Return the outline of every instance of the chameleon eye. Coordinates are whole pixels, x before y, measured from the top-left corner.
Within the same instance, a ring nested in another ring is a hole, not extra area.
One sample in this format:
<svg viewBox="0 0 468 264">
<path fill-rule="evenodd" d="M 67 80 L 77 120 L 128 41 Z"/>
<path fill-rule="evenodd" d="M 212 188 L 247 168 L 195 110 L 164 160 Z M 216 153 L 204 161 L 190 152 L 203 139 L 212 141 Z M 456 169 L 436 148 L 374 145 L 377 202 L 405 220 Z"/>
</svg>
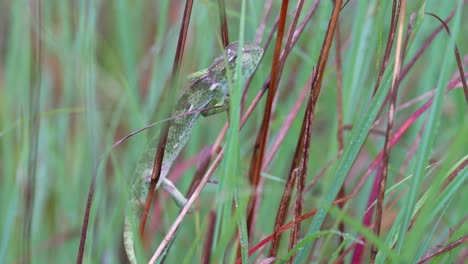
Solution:
<svg viewBox="0 0 468 264">
<path fill-rule="evenodd" d="M 237 58 L 237 54 L 233 56 L 229 61 L 231 62 L 235 62 L 235 61 Z"/>
</svg>

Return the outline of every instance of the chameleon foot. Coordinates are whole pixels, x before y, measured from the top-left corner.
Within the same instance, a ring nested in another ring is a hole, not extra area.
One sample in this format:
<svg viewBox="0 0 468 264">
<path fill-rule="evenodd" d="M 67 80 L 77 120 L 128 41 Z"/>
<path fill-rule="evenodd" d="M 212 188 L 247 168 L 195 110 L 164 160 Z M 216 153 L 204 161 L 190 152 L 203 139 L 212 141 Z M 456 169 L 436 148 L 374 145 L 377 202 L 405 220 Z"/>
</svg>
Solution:
<svg viewBox="0 0 468 264">
<path fill-rule="evenodd" d="M 182 208 L 186 205 L 188 201 L 185 197 L 169 179 L 164 178 L 162 182 L 163 187 L 170 195 L 179 207 Z"/>
</svg>

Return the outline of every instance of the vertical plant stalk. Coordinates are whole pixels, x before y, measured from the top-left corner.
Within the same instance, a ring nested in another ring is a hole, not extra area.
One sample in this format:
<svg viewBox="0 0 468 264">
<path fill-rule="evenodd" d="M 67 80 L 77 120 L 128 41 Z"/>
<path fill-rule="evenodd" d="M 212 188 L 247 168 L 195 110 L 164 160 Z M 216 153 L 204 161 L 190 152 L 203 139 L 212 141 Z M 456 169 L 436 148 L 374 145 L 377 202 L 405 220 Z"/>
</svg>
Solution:
<svg viewBox="0 0 468 264">
<path fill-rule="evenodd" d="M 300 166 L 297 171 L 298 171 L 296 194 L 295 205 L 294 203 L 293 225 L 291 229 L 290 239 L 288 249 L 291 250 L 297 245 L 299 239 L 300 229 L 300 221 L 298 221 L 302 213 L 302 201 L 308 167 L 310 147 L 311 135 L 312 131 L 311 127 L 313 119 L 314 107 L 312 103 L 311 97 L 309 97 L 308 105 L 307 106 L 303 124 L 304 128 L 303 133 L 304 131 L 304 135 L 301 135 L 300 140 L 304 142 L 298 145 L 302 147 L 299 152 L 300 158 Z M 295 256 L 295 254 L 287 261 L 291 264 Z"/>
<path fill-rule="evenodd" d="M 381 171 L 379 188 L 374 229 L 374 232 L 378 238 L 380 235 L 383 210 L 388 172 L 388 168 L 390 156 L 390 144 L 394 119 L 396 100 L 398 90 L 400 74 L 403 58 L 402 47 L 406 9 L 406 0 L 402 0 L 399 4 L 399 8 L 401 11 L 399 14 L 399 23 L 397 45 L 396 49 L 394 69 L 391 88 L 390 89 L 390 103 L 384 148 L 383 160 L 383 166 Z M 373 245 L 371 249 L 370 259 L 370 263 L 375 263 L 375 259 L 378 252 L 377 246 Z"/>
<path fill-rule="evenodd" d="M 220 29 L 223 46 L 225 47 L 230 43 L 229 40 L 229 34 L 227 20 L 225 6 L 225 1 L 223 0 L 218 0 L 218 8 L 220 24 Z"/>
<path fill-rule="evenodd" d="M 256 32 L 255 43 L 259 44 L 261 41 L 265 30 L 268 17 L 269 13 L 270 14 L 273 4 L 273 0 L 266 0 L 264 4 L 264 9 L 262 18 L 260 23 L 258 27 Z M 272 32 L 274 32 L 273 29 Z"/>
<path fill-rule="evenodd" d="M 292 49 L 292 46 L 294 42 L 294 33 L 296 32 L 296 28 L 302 9 L 304 2 L 303 0 L 298 1 L 294 17 L 288 30 L 288 35 L 285 47 L 281 54 L 278 62 L 279 66 L 277 71 L 277 75 L 276 79 L 279 80 L 283 70 L 286 59 L 285 54 Z M 247 224 L 249 232 L 249 238 L 251 238 L 251 234 L 255 233 L 254 229 L 255 225 L 255 217 L 258 207 L 258 205 L 260 190 L 264 183 L 259 178 L 255 179 L 250 178 L 253 189 L 256 190 L 251 198 L 248 209 L 247 218 Z M 260 172 L 265 168 L 266 162 L 262 156 L 262 163 L 260 166 Z"/>
<path fill-rule="evenodd" d="M 428 37 L 422 46 L 415 54 L 413 57 L 403 69 L 400 75 L 400 81 L 404 79 L 407 75 L 411 69 L 422 55 L 428 48 L 432 44 L 434 40 L 444 27 L 445 26 L 441 25 Z M 353 195 L 360 191 L 365 182 L 377 165 L 375 162 L 380 162 L 381 156 L 378 156 L 374 161 L 369 167 L 365 174 L 359 181 L 356 188 L 355 187 L 353 191 Z M 418 116 L 422 113 L 419 112 L 427 110 L 425 107 L 430 107 L 425 104 L 421 107 L 412 114 Z M 444 20 L 447 24 L 453 17 L 455 13 L 454 9 L 449 16 Z M 448 85 L 448 91 L 454 88 L 455 84 L 454 81 Z M 408 129 L 403 125 L 402 128 Z M 429 104 L 433 101 L 431 100 Z M 403 134 L 406 130 L 402 132 Z M 397 135 L 395 133 L 395 138 Z M 378 155 L 383 155 L 382 153 Z M 409 120 L 414 121 L 415 120 Z"/>
<path fill-rule="evenodd" d="M 432 98 L 416 110 L 400 127 L 391 139 L 391 148 L 395 145 L 416 121 L 429 109 L 432 104 L 433 99 Z M 399 81 L 401 82 L 407 75 L 417 61 L 433 42 L 439 33 L 444 29 L 444 25 L 441 25 L 433 31 L 429 37 L 427 37 L 420 49 L 415 54 L 401 71 Z M 365 182 L 381 162 L 383 155 L 383 149 L 371 163 L 368 167 L 365 173 L 358 182 L 351 195 L 356 195 L 362 188 Z M 340 257 L 339 259 L 344 259 L 345 255 L 349 253 L 354 248 L 354 252 L 352 258 L 352 263 L 361 263 L 361 259 L 363 251 L 363 244 L 353 243 Z M 401 110 L 427 97 L 425 94 L 399 106 L 400 111 Z M 422 132 L 420 132 L 409 152 L 409 156 L 413 155 L 416 147 L 419 143 Z M 459 81 L 458 79 L 450 82 L 447 86 L 447 93 L 456 87 Z M 454 16 L 456 9 L 454 9 L 447 17 L 444 21 L 444 24 L 448 23 Z M 370 219 L 367 221 L 365 216 L 363 222 L 365 226 L 374 227 L 370 223 Z M 371 196 L 368 201 L 368 205 L 373 204 L 375 199 Z M 433 97 L 436 92 L 428 92 L 427 95 Z M 380 170 L 376 175 L 381 175 Z M 358 239 L 359 240 L 363 239 L 362 235 Z M 421 129 L 422 131 L 424 129 L 424 124 Z M 407 167 L 407 165 L 403 165 L 403 167 Z M 466 73 L 465 77 L 468 76 Z M 406 164 L 410 161 L 404 163 Z"/>
<path fill-rule="evenodd" d="M 281 74 L 288 56 L 293 47 L 317 8 L 319 1 L 316 0 L 307 13 L 297 30 L 295 30 L 302 6 L 302 2 L 298 2 L 294 18 L 288 30 L 288 39 L 285 48 L 282 52 L 279 61 L 280 65 L 279 76 Z M 283 126 L 280 134 L 269 153 L 269 154 L 263 162 L 261 170 L 265 170 L 277 151 L 279 146 L 283 140 L 286 133 L 289 128 L 293 118 L 288 118 Z M 249 208 L 248 221 L 250 234 L 254 233 L 255 218 L 259 205 L 258 205 L 260 198 L 259 194 L 264 182 L 260 179 L 257 185 L 256 191 L 254 195 L 255 203 Z M 281 215 L 277 220 L 277 226 L 281 226 L 285 219 L 284 217 L 287 213 L 287 206 L 282 208 L 280 203 L 280 211 L 278 211 L 277 215 Z M 268 88 L 271 81 L 271 74 L 254 100 L 255 103 L 263 93 L 266 88 Z M 307 91 L 307 87 L 305 87 L 303 93 L 297 101 L 295 106 L 289 115 L 290 117 L 293 112 L 297 112 L 296 106 L 299 107 Z M 290 193 L 286 191 L 286 198 L 282 199 L 282 204 L 285 204 L 289 205 L 289 201 Z M 286 189 L 284 190 L 290 190 L 293 186 L 286 184 Z M 268 44 L 271 38 L 272 34 L 270 34 L 266 42 Z M 279 19 L 278 17 L 275 22 L 275 27 L 277 26 Z M 247 113 L 251 113 L 251 107 L 248 108 Z M 290 184 L 294 184 L 293 180 Z M 275 236 L 275 240 L 279 239 Z M 291 177 L 287 179 L 290 181 Z M 296 114 L 292 115 L 296 117 Z"/>
<path fill-rule="evenodd" d="M 342 54 L 341 50 L 342 48 L 341 44 L 340 27 L 339 20 L 336 25 L 335 40 L 335 50 L 336 54 L 335 61 L 336 65 L 337 99 L 337 106 L 338 128 L 337 138 L 338 140 L 338 148 L 339 152 L 342 152 L 344 148 L 344 134 L 343 115 L 342 82 L 343 71 L 342 70 Z"/>
<path fill-rule="evenodd" d="M 339 19 L 338 19 L 336 27 L 335 36 L 335 51 L 336 55 L 335 60 L 336 65 L 337 97 L 337 108 L 338 130 L 337 134 L 338 146 L 338 157 L 340 157 L 343 151 L 344 147 L 344 131 L 343 124 L 342 85 L 342 78 L 343 74 L 342 70 L 341 35 Z M 337 199 L 343 198 L 346 193 L 345 186 L 343 185 L 340 190 L 338 194 Z M 340 233 L 345 233 L 345 225 L 341 220 L 338 226 Z M 341 235 L 339 238 L 339 244 L 342 244 L 344 240 Z M 339 209 L 343 210 L 345 204 L 339 204 Z M 338 254 L 342 252 L 341 248 Z M 337 3 L 333 0 L 334 4 Z"/>
<path fill-rule="evenodd" d="M 279 231 L 285 220 L 286 215 L 289 204 L 292 194 L 292 188 L 295 183 L 297 173 L 295 173 L 297 167 L 299 167 L 299 160 L 300 162 L 303 147 L 302 146 L 303 142 L 300 137 L 298 142 L 296 148 L 293 160 L 290 169 L 289 174 L 282 197 L 278 210 L 275 222 L 274 230 L 272 236 L 272 241 L 270 250 L 267 256 L 275 257 L 279 248 L 281 231 Z M 303 122 L 303 126 L 301 128 L 301 135 L 304 133 L 305 127 Z"/>
<path fill-rule="evenodd" d="M 315 108 L 321 89 L 322 82 L 330 51 L 333 39 L 341 8 L 342 4 L 342 0 L 337 0 L 335 3 L 328 26 L 327 30 L 322 46 L 318 60 L 316 75 L 314 77 L 311 87 L 311 98 L 310 96 L 311 103 L 310 124 L 313 127 L 314 113 Z M 303 258 L 303 251 L 299 251 L 296 256 L 295 263 L 301 262 Z"/>
<path fill-rule="evenodd" d="M 415 111 L 399 128 L 391 139 L 390 148 L 394 147 L 395 144 L 398 143 L 405 133 L 432 105 L 433 98 L 432 98 L 422 106 Z M 356 195 L 361 189 L 365 181 L 370 175 L 378 166 L 382 162 L 384 150 L 383 149 L 371 163 L 367 169 L 365 175 L 361 178 L 359 182 L 353 190 L 352 195 Z M 361 244 L 354 243 L 348 250 L 355 248 L 352 258 L 353 263 L 360 263 L 363 251 L 363 245 Z M 424 129 L 424 125 L 423 125 L 413 147 L 410 148 L 409 155 L 414 154 L 414 150 L 419 143 L 422 132 Z M 458 79 L 450 82 L 447 87 L 447 92 L 453 90 L 456 86 L 459 81 Z M 370 209 L 369 206 L 374 203 L 375 197 L 371 195 L 368 200 L 368 209 L 370 213 Z M 375 225 L 369 225 L 370 221 L 365 215 L 363 222 L 365 226 L 373 227 Z M 375 187 L 378 182 L 379 182 L 377 178 L 373 186 Z M 381 175 L 380 170 L 376 175 Z M 359 240 L 363 239 L 361 235 Z M 468 73 L 464 76 L 467 77 Z"/>
<path fill-rule="evenodd" d="M 307 94 L 309 87 L 314 75 L 313 71 L 307 80 L 306 83 L 293 108 L 288 115 L 285 122 L 281 128 L 280 132 L 263 163 L 262 170 L 266 170 L 269 164 L 272 160 L 277 152 L 285 137 L 287 132 L 290 128 L 295 117 L 296 117 L 303 100 Z M 296 43 L 299 37 L 302 33 L 306 25 L 310 20 L 316 9 L 318 5 L 319 1 L 316 0 L 312 6 L 302 22 L 292 36 L 292 40 L 288 45 L 283 51 L 280 60 L 282 65 L 281 70 L 284 68 L 285 62 L 286 59 L 293 47 Z M 269 82 L 270 78 L 266 81 Z"/>
<path fill-rule="evenodd" d="M 29 106 L 29 112 L 30 120 L 28 123 L 28 128 L 29 144 L 25 144 L 26 146 L 30 146 L 28 153 L 27 180 L 24 192 L 25 196 L 24 199 L 24 213 L 22 251 L 23 258 L 24 263 L 31 263 L 31 228 L 33 220 L 33 202 L 35 197 L 36 181 L 38 149 L 38 140 L 40 128 L 40 103 L 42 76 L 41 68 L 43 63 L 42 30 L 42 1 L 32 1 L 30 4 L 30 9 L 25 10 L 35 13 L 32 16 L 34 21 L 31 25 L 31 35 L 35 37 L 32 42 L 34 46 L 30 48 L 34 50 L 35 59 L 33 67 L 33 78 L 31 78 L 31 88 Z"/>
<path fill-rule="evenodd" d="M 434 30 L 434 31 L 426 40 L 422 46 L 401 71 L 399 75 L 397 89 L 399 84 L 407 75 L 416 62 L 427 49 L 444 27 L 443 24 Z M 412 118 L 402 125 L 399 131 L 398 130 L 392 138 L 392 146 L 397 143 L 399 139 L 419 116 L 430 106 L 431 102 L 428 102 L 420 108 L 414 113 Z M 364 175 L 359 181 L 352 193 L 356 194 L 362 187 L 364 183 L 376 167 L 383 157 L 383 150 L 371 164 Z M 356 246 L 352 257 L 353 261 L 359 263 L 362 257 L 364 245 L 353 243 Z M 403 53 L 403 57 L 405 54 L 407 45 L 411 36 L 410 32 L 412 29 L 414 21 L 410 21 L 410 25 L 409 25 Z M 363 222 L 364 225 L 369 226 L 371 219 L 365 216 L 372 213 L 370 210 L 364 217 Z M 418 139 L 410 150 L 409 155 L 411 157 L 420 141 Z M 453 17 L 455 13 L 454 9 L 449 16 L 444 20 L 447 24 Z M 368 205 L 372 204 L 375 199 L 375 195 L 371 194 L 368 200 Z M 377 176 L 374 181 L 374 185 L 381 181 Z M 379 169 L 378 175 L 381 174 Z M 376 186 L 372 187 L 376 189 Z M 403 63 L 404 59 L 401 60 Z"/>
<path fill-rule="evenodd" d="M 296 43 L 298 39 L 304 31 L 305 27 L 310 20 L 312 16 L 317 8 L 319 2 L 320 1 L 316 0 L 309 10 L 309 11 L 300 25 L 298 29 L 294 32 L 293 37 L 288 49 L 283 50 L 280 59 L 282 67 L 285 61 L 290 53 L 291 49 Z M 265 170 L 273 158 L 285 136 L 286 130 L 290 129 L 290 125 L 285 124 L 281 130 L 283 131 L 282 136 L 277 139 L 272 148 L 269 152 L 269 156 L 264 160 L 262 170 Z M 266 80 L 263 86 L 256 96 L 252 103 L 247 110 L 243 117 L 243 122 L 247 120 L 254 108 L 265 92 L 269 87 L 271 79 L 271 74 Z M 273 35 L 273 30 L 268 38 L 264 47 L 264 50 L 266 50 L 268 46 Z M 301 99 L 297 101 L 302 101 L 307 91 L 308 87 L 304 87 L 303 92 L 304 93 L 300 95 Z M 274 29 L 276 28 L 278 23 L 278 19 L 277 19 L 273 28 Z M 312 80 L 313 74 L 307 79 L 309 80 L 305 83 L 310 83 L 309 79 Z M 222 139 L 223 132 L 221 133 L 218 141 Z M 290 114 L 299 110 L 293 109 Z M 295 108 L 300 106 L 295 105 L 294 109 Z M 228 128 L 226 126 L 223 131 L 226 129 Z M 296 114 L 292 115 L 296 117 Z M 293 122 L 288 120 L 287 122 Z M 249 78 L 248 84 L 250 80 Z"/>
<path fill-rule="evenodd" d="M 206 235 L 206 240 L 204 246 L 202 258 L 201 263 L 204 264 L 210 264 L 211 262 L 210 258 L 211 256 L 212 249 L 214 236 L 214 232 L 216 221 L 216 212 L 212 210 L 209 214 L 208 217 L 208 227 Z"/>
<path fill-rule="evenodd" d="M 147 196 L 145 203 L 143 212 L 141 216 L 139 228 L 139 234 L 141 238 L 143 235 L 146 222 L 150 209 L 156 185 L 159 180 L 164 152 L 166 146 L 167 138 L 171 122 L 166 123 L 163 127 L 161 135 L 153 164 L 151 179 Z M 176 52 L 170 82 L 170 89 L 174 88 L 178 78 L 184 49 L 192 11 L 193 4 L 193 0 L 187 0 L 186 3 L 183 16 L 183 21 L 180 29 Z M 165 89 L 168 100 L 172 106 L 175 99 L 175 93 L 169 92 Z M 165 111 L 170 113 L 170 109 Z"/>
<path fill-rule="evenodd" d="M 401 4 L 401 0 L 394 0 L 393 2 L 391 19 L 390 24 L 390 28 L 384 55 L 379 69 L 378 78 L 374 88 L 373 95 L 374 97 L 379 87 L 384 74 L 393 44 L 394 37 L 400 11 Z"/>
<path fill-rule="evenodd" d="M 333 10 L 326 35 L 324 40 L 318 62 L 318 67 L 311 84 L 311 90 L 307 108 L 311 108 L 310 113 L 305 112 L 304 119 L 309 118 L 309 121 L 304 120 L 300 135 L 299 141 L 291 168 L 289 180 L 291 178 L 291 174 L 300 162 L 303 149 L 303 144 L 308 143 L 310 146 L 310 141 L 303 140 L 307 136 L 305 124 L 309 123 L 312 127 L 314 116 L 314 111 L 321 88 L 321 84 L 329 53 L 341 7 L 342 1 L 337 1 Z M 285 201 L 289 200 L 290 192 L 288 188 L 294 184 L 288 181 L 280 206 L 275 223 L 275 230 L 273 236 L 272 245 L 268 256 L 276 256 L 279 245 L 279 232 L 277 232 L 284 218 L 286 205 Z M 308 163 L 308 155 L 305 160 L 302 162 Z M 304 178 L 307 172 L 303 170 Z"/>
<path fill-rule="evenodd" d="M 272 67 L 272 72 L 269 92 L 267 98 L 264 115 L 260 131 L 257 137 L 252 157 L 250 170 L 249 174 L 250 182 L 255 193 L 260 177 L 260 174 L 262 166 L 270 122 L 271 111 L 278 84 L 279 70 L 279 61 L 281 53 L 281 49 L 285 26 L 288 4 L 289 0 L 283 0 L 281 8 L 276 42 Z M 256 203 L 256 195 L 254 194 L 251 200 L 250 200 L 248 208 L 254 208 Z M 247 234 L 251 234 L 249 230 Z"/>
<path fill-rule="evenodd" d="M 265 51 L 270 46 L 271 40 L 278 27 L 279 17 L 277 17 L 265 42 L 263 48 Z M 253 78 L 249 78 L 246 82 L 245 87 L 241 100 L 241 113 L 244 112 L 246 98 L 250 87 L 250 83 L 252 79 Z M 255 43 L 259 45 L 261 40 L 261 35 L 259 34 L 263 34 L 263 29 L 264 31 L 265 25 L 262 23 L 266 23 L 266 21 L 262 21 L 257 32 L 257 39 Z M 270 79 L 267 79 L 264 84 L 263 87 L 269 86 Z M 269 9 L 264 11 L 265 12 L 264 19 L 266 20 L 267 16 L 266 12 L 269 12 Z M 267 3 L 264 4 L 267 5 Z"/>
<path fill-rule="evenodd" d="M 268 166 L 271 162 L 279 149 L 285 138 L 294 121 L 298 115 L 298 113 L 307 94 L 309 94 L 310 86 L 313 76 L 313 72 L 306 82 L 305 86 L 303 88 L 294 105 L 288 115 L 284 123 L 280 129 L 274 143 L 268 153 L 268 156 L 265 158 L 262 170 L 266 170 Z"/>
</svg>

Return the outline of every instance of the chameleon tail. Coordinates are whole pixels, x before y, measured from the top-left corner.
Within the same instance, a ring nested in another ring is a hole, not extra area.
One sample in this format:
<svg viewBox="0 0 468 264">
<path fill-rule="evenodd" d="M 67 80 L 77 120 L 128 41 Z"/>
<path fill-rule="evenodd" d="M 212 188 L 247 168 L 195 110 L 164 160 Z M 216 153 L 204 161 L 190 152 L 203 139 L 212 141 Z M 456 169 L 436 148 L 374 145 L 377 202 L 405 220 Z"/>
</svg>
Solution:
<svg viewBox="0 0 468 264">
<path fill-rule="evenodd" d="M 123 234 L 124 246 L 125 251 L 127 255 L 128 259 L 131 264 L 137 264 L 137 260 L 134 248 L 134 242 L 132 226 L 128 217 L 125 217 L 124 230 Z"/>
<path fill-rule="evenodd" d="M 137 258 L 136 258 L 134 238 L 133 234 L 134 224 L 138 222 L 138 220 L 135 216 L 131 221 L 128 216 L 125 218 L 123 236 L 124 248 L 127 255 L 128 259 L 131 264 L 137 264 Z M 187 202 L 187 200 L 184 196 L 175 186 L 170 180 L 164 178 L 162 182 L 163 188 L 167 191 L 180 208 L 184 207 Z"/>
</svg>

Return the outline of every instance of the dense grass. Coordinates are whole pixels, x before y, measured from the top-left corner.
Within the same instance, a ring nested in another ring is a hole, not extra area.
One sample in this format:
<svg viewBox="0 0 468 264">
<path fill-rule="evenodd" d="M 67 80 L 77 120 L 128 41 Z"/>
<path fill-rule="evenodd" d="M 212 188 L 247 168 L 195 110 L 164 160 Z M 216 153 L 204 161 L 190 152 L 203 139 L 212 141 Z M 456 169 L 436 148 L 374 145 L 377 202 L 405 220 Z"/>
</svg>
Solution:
<svg viewBox="0 0 468 264">
<path fill-rule="evenodd" d="M 282 1 L 226 1 L 227 24 L 222 27 L 231 41 L 240 40 L 266 45 L 269 34 L 275 33 L 243 99 L 243 83 L 232 84 L 229 117 L 231 123 L 222 142 L 224 157 L 213 152 L 211 163 L 214 173 L 197 200 L 194 212 L 185 216 L 167 252 L 165 263 L 233 263 L 241 257 L 251 263 L 270 257 L 302 263 L 369 263 L 415 263 L 426 258 L 437 263 L 463 263 L 467 255 L 466 243 L 468 233 L 465 184 L 468 176 L 468 139 L 467 90 L 463 88 L 454 48 L 458 48 L 466 79 L 468 63 L 468 9 L 463 1 L 410 1 L 399 10 L 400 25 L 390 26 L 394 1 L 350 1 L 341 11 L 338 23 L 339 37 L 334 36 L 332 46 L 323 42 L 331 17 L 334 1 L 305 1 L 301 12 L 296 14 L 296 1 L 289 2 L 284 33 L 278 33 L 275 21 L 280 14 Z M 110 151 L 112 144 L 133 131 L 166 118 L 174 100 L 188 87 L 183 76 L 208 66 L 223 50 L 218 1 L 195 1 L 192 11 L 178 78 L 179 85 L 170 86 L 184 8 L 184 1 L 87 1 L 0 1 L 0 260 L 5 263 L 69 263 L 78 256 L 84 215 L 92 178 L 96 178 L 84 253 L 84 263 L 127 262 L 122 245 L 123 218 L 130 199 L 131 174 L 149 136 L 158 132 L 161 124 L 128 139 Z M 201 119 L 195 126 L 189 142 L 169 175 L 181 190 L 188 191 L 198 167 L 196 186 L 208 167 L 199 165 L 210 153 L 205 147 L 214 145 L 228 119 L 226 113 Z M 181 211 L 163 191 L 157 190 L 140 251 L 141 263 L 149 260 Z M 276 95 L 266 92 L 243 126 L 244 112 L 266 84 L 273 69 L 277 80 Z M 293 31 L 299 37 L 292 45 L 284 65 L 274 51 L 278 35 L 283 37 L 281 48 L 285 49 L 291 25 L 297 15 L 299 19 Z M 293 227 L 272 239 L 279 207 L 287 209 L 282 225 L 294 221 Z M 392 91 L 397 90 L 393 125 L 388 126 Z M 261 139 L 266 140 L 263 159 L 252 151 Z M 257 183 L 252 165 L 259 161 L 262 176 Z M 311 86 L 318 90 L 316 103 L 308 103 Z M 311 76 L 322 69 L 323 76 L 319 86 Z M 317 59 L 326 47 L 331 49 L 321 65 Z M 430 13 L 448 21 L 449 35 L 438 20 Z M 279 204 L 286 189 L 292 201 Z M 390 31 L 395 37 L 387 55 Z M 271 117 L 263 121 L 267 107 L 271 107 Z M 389 59 L 382 73 L 380 69 L 385 57 Z M 271 249 L 272 243 L 279 243 L 278 251 Z M 261 128 L 268 130 L 268 136 L 260 134 Z M 266 246 L 256 247 L 266 237 Z M 371 246 L 379 253 L 371 255 Z M 303 198 L 295 200 L 298 192 Z"/>
</svg>

